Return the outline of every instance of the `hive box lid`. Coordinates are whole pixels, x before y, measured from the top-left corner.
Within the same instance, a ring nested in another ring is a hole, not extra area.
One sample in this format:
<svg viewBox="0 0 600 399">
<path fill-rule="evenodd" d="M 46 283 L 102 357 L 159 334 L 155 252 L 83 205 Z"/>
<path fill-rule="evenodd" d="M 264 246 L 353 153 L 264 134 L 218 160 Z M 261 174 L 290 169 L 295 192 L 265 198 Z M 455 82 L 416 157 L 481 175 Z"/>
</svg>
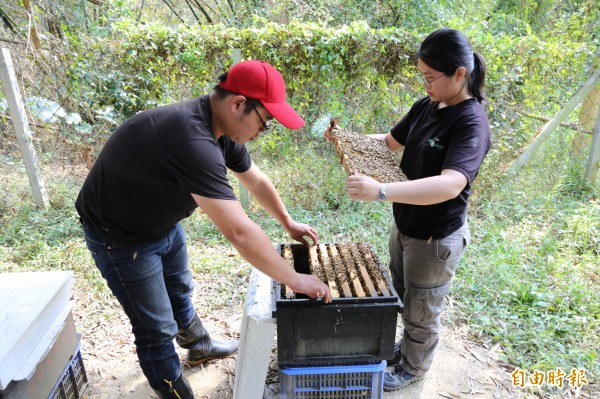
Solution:
<svg viewBox="0 0 600 399">
<path fill-rule="evenodd" d="M 0 273 L 0 390 L 5 388 L 32 353 L 51 327 L 64 311 L 72 295 L 73 273 L 69 271 L 59 271 L 55 272 Z"/>
</svg>

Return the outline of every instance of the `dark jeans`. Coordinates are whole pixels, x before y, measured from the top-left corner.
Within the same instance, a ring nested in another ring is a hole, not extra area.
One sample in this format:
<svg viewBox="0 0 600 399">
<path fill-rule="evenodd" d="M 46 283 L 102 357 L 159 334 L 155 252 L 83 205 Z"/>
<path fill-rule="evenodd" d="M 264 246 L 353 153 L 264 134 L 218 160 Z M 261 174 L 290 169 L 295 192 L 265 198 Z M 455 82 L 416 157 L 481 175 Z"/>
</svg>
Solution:
<svg viewBox="0 0 600 399">
<path fill-rule="evenodd" d="M 195 311 L 191 302 L 192 278 L 188 263 L 185 235 L 179 223 L 166 237 L 140 244 L 119 244 L 106 239 L 102 234 L 83 225 L 83 229 L 87 245 L 97 266 L 112 292 L 118 300 L 130 320 L 140 365 L 151 386 L 156 389 L 165 385 L 164 379 L 172 381 L 178 376 L 181 370 L 180 361 L 174 347 L 173 340 L 179 328 L 187 326 L 192 319 Z"/>
</svg>

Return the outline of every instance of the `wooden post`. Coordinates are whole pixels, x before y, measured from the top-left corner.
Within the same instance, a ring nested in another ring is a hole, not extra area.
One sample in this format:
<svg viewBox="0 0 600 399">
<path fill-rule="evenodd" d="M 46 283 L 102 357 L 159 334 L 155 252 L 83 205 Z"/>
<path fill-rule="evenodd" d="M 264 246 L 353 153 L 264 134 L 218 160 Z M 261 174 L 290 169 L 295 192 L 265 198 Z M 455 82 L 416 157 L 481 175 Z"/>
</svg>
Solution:
<svg viewBox="0 0 600 399">
<path fill-rule="evenodd" d="M 42 177 L 38 166 L 37 157 L 31 141 L 31 135 L 26 114 L 20 93 L 17 79 L 14 71 L 11 57 L 8 49 L 2 48 L 0 54 L 0 76 L 10 111 L 11 116 L 21 150 L 33 195 L 37 204 L 47 208 L 48 206 L 48 199 L 46 194 Z"/>
<path fill-rule="evenodd" d="M 534 140 L 526 149 L 522 155 L 512 163 L 509 169 L 512 172 L 517 172 L 532 156 L 535 152 L 554 130 L 556 126 L 560 124 L 582 101 L 591 91 L 595 86 L 600 76 L 600 67 L 596 72 L 592 74 L 577 93 L 570 98 L 560 110 L 543 128 Z"/>
<path fill-rule="evenodd" d="M 599 110 L 596 119 L 594 131 L 590 153 L 585 175 L 585 178 L 593 184 L 595 184 L 599 168 L 600 168 L 600 108 Z"/>
</svg>

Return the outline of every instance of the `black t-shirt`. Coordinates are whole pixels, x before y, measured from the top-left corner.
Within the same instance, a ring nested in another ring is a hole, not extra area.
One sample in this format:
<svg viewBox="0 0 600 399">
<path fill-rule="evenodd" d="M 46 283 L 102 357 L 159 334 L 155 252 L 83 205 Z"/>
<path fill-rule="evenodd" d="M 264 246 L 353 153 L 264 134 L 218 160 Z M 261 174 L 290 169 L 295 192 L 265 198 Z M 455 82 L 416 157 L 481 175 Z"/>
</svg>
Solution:
<svg viewBox="0 0 600 399">
<path fill-rule="evenodd" d="M 245 172 L 251 167 L 251 161 L 245 146 L 233 142 L 226 136 L 222 136 L 218 141 L 213 138 L 211 122 L 211 110 L 208 95 L 195 99 L 152 109 L 138 114 L 125 121 L 111 136 L 105 145 L 83 185 L 76 202 L 76 207 L 82 222 L 116 242 L 133 243 L 147 241 L 166 235 L 177 222 L 191 215 L 197 206 L 191 193 L 217 199 L 236 200 L 235 195 L 227 179 L 227 168 L 237 172 Z"/>
<path fill-rule="evenodd" d="M 404 118 L 390 130 L 395 140 L 405 146 L 400 166 L 408 179 L 413 180 L 439 175 L 443 169 L 453 169 L 465 175 L 468 181 L 467 185 L 456 198 L 437 204 L 424 206 L 399 203 L 393 203 L 393 211 L 396 224 L 401 233 L 417 239 L 442 238 L 454 232 L 465 223 L 467 205 L 473 181 L 477 175 L 481 164 L 490 147 L 490 135 L 488 119 L 483 106 L 472 98 L 455 105 L 438 109 L 438 104 L 431 101 L 428 96 L 416 102 Z"/>
</svg>

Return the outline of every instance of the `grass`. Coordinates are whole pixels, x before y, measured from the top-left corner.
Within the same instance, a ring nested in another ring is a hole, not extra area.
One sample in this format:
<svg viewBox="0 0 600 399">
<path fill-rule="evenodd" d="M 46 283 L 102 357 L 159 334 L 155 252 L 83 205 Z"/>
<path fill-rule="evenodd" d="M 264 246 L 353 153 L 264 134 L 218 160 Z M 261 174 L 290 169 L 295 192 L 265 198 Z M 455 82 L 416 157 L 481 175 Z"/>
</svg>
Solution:
<svg viewBox="0 0 600 399">
<path fill-rule="evenodd" d="M 526 169 L 517 176 L 497 176 L 484 192 L 477 192 L 469 219 L 472 232 L 472 241 L 458 270 L 452 291 L 453 303 L 444 316 L 447 322 L 466 323 L 472 335 L 483 342 L 500 343 L 505 361 L 526 371 L 584 368 L 589 382 L 597 381 L 599 371 L 598 340 L 600 333 L 600 189 L 582 183 L 582 165 L 565 160 L 566 156 L 534 162 L 545 168 Z M 73 203 L 82 180 L 68 172 L 46 183 L 52 203 L 48 211 L 31 206 L 26 183 L 20 168 L 8 167 L 1 170 L 7 183 L 0 193 L 0 272 L 47 270 L 73 270 L 77 283 L 82 285 L 86 296 L 78 299 L 78 305 L 87 306 L 99 300 L 106 301 L 110 294 L 90 258 L 81 235 Z M 330 152 L 314 153 L 310 163 L 294 160 L 290 164 L 259 158 L 257 162 L 279 187 L 293 217 L 316 228 L 321 242 L 364 241 L 371 243 L 385 265 L 388 261 L 387 240 L 391 215 L 390 207 L 385 204 L 350 201 L 344 191 L 345 176 Z M 209 283 L 210 292 L 201 294 L 200 311 L 242 306 L 250 268 L 204 215 L 197 214 L 183 222 L 188 238 L 190 263 L 196 277 Z M 252 202 L 247 209 L 251 218 L 265 229 L 273 243 L 289 242 L 289 236 L 263 211 Z M 544 385 L 546 398 L 557 393 Z M 105 318 L 110 319 L 112 310 L 102 310 Z"/>
<path fill-rule="evenodd" d="M 568 372 L 573 368 L 585 368 L 588 382 L 596 381 L 600 370 L 598 359 L 598 337 L 600 333 L 600 192 L 598 185 L 591 187 L 583 182 L 582 174 L 585 166 L 569 158 L 568 151 L 559 151 L 566 146 L 558 140 L 553 143 L 530 164 L 538 167 L 529 167 L 516 176 L 506 176 L 496 179 L 494 191 L 487 194 L 480 205 L 477 218 L 472 218 L 473 241 L 457 274 L 454 294 L 457 298 L 459 316 L 478 338 L 501 344 L 506 361 L 530 372 L 537 369 L 546 372 L 560 368 Z M 549 389 L 547 395 L 559 394 Z"/>
<path fill-rule="evenodd" d="M 553 203 L 553 207 L 534 215 L 539 209 L 534 205 L 527 217 L 503 215 L 503 204 L 488 204 L 486 214 L 494 215 L 478 221 L 474 229 L 473 243 L 458 273 L 455 285 L 455 295 L 460 297 L 460 312 L 473 332 L 480 337 L 502 343 L 508 361 L 525 369 L 585 368 L 594 375 L 598 374 L 597 354 L 597 341 L 600 311 L 598 291 L 600 267 L 599 263 L 598 228 L 600 224 L 600 201 L 591 199 L 577 201 L 563 198 Z M 596 240 L 585 241 L 594 233 Z M 580 223 L 584 212 L 585 223 Z"/>
</svg>

